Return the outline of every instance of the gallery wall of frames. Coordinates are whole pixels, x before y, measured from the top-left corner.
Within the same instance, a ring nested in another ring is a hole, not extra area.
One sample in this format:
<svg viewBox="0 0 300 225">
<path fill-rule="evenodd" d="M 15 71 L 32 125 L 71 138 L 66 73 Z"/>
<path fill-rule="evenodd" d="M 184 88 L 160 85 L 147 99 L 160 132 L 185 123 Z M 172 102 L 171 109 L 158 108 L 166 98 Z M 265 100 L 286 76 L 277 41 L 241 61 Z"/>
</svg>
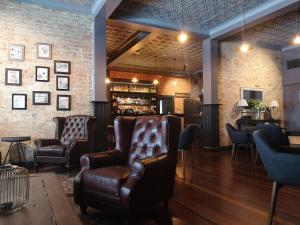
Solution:
<svg viewBox="0 0 300 225">
<path fill-rule="evenodd" d="M 59 91 L 70 92 L 70 85 L 71 63 L 70 61 L 58 60 L 52 60 L 52 44 L 46 43 L 36 43 L 36 59 L 48 60 L 50 65 L 50 63 L 54 63 L 53 64 L 54 71 L 51 71 L 50 66 L 45 66 L 35 65 L 35 82 L 50 82 L 50 77 L 52 73 L 56 75 L 56 90 Z M 10 86 L 22 86 L 22 69 L 16 68 L 5 68 L 5 85 Z M 10 44 L 8 50 L 8 61 L 14 61 L 25 62 L 25 48 L 26 46 L 18 44 Z M 51 92 L 42 90 L 32 90 L 32 105 L 51 105 Z M 12 110 L 26 110 L 28 102 L 27 101 L 27 94 L 17 92 L 12 94 L 11 100 L 12 98 L 11 104 Z M 59 111 L 67 111 L 71 110 L 71 95 L 67 94 L 57 94 L 56 103 L 56 109 Z"/>
</svg>

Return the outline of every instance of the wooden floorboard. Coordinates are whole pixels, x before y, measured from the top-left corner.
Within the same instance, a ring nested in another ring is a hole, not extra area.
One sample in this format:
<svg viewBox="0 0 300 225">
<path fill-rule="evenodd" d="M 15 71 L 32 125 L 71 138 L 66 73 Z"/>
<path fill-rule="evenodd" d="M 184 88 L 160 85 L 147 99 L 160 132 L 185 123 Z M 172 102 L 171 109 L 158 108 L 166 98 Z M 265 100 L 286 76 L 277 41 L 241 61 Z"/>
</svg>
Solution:
<svg viewBox="0 0 300 225">
<path fill-rule="evenodd" d="M 230 158 L 230 152 L 215 152 L 199 149 L 197 155 L 197 165 L 192 169 L 190 156 L 187 156 L 187 164 L 191 166 L 186 170 L 187 174 L 185 179 L 183 179 L 181 165 L 178 166 L 174 201 L 184 207 L 188 208 L 196 214 L 216 224 L 225 225 L 239 225 L 243 224 L 248 225 L 262 225 L 267 223 L 268 210 L 270 202 L 272 182 L 267 178 L 266 172 L 260 162 L 256 167 L 251 161 L 251 157 L 245 152 L 238 153 L 238 157 L 232 162 Z M 274 224 L 300 224 L 300 189 L 297 187 L 284 187 L 279 193 L 276 214 Z"/>
</svg>

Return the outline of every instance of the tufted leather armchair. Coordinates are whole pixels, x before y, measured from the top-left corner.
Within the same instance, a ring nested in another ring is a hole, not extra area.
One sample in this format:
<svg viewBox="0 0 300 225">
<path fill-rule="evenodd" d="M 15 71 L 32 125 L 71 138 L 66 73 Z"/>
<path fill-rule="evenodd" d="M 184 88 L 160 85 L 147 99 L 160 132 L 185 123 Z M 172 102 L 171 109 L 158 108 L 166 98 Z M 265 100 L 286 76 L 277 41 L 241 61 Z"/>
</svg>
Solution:
<svg viewBox="0 0 300 225">
<path fill-rule="evenodd" d="M 84 115 L 73 115 L 75 116 L 61 117 L 55 117 L 53 120 L 55 121 L 56 125 L 55 139 L 39 139 L 35 141 L 37 148 L 35 158 L 36 170 L 38 171 L 39 164 L 47 163 L 48 164 L 62 164 L 67 166 L 70 170 L 71 166 L 79 165 L 80 158 L 82 154 L 90 152 L 92 148 L 94 139 L 95 129 L 95 124 L 96 120 L 95 117 L 88 116 Z"/>
<path fill-rule="evenodd" d="M 134 118 L 132 117 L 117 117 L 114 122 L 116 141 L 116 150 L 99 153 L 84 154 L 81 158 L 81 170 L 74 180 L 74 200 L 80 206 L 82 213 L 86 213 L 87 205 L 107 211 L 114 212 L 124 216 L 129 216 L 148 209 L 162 202 L 167 206 L 168 200 L 172 195 L 176 168 L 178 141 L 180 129 L 180 122 L 178 117 L 169 115 L 167 116 L 147 116 Z"/>
</svg>

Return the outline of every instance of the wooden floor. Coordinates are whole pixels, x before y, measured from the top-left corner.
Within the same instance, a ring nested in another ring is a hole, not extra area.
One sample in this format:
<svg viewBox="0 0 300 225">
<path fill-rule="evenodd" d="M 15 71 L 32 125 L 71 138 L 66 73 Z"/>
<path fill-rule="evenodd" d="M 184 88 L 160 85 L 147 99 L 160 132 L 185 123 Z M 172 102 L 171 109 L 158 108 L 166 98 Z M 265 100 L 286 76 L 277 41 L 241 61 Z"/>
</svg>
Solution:
<svg viewBox="0 0 300 225">
<path fill-rule="evenodd" d="M 186 176 L 183 180 L 182 169 L 179 159 L 179 165 L 177 171 L 177 177 L 175 189 L 175 195 L 173 199 L 173 204 L 182 206 L 188 211 L 193 214 L 195 221 L 191 224 L 247 225 L 262 225 L 267 224 L 268 211 L 271 195 L 271 182 L 267 178 L 266 173 L 261 163 L 255 166 L 251 163 L 251 158 L 247 152 L 239 152 L 237 158 L 232 162 L 230 158 L 230 152 L 226 151 L 222 152 L 213 152 L 209 150 L 197 150 L 196 164 L 194 168 L 190 166 L 186 171 Z M 278 200 L 274 225 L 283 224 L 300 224 L 300 188 L 296 187 L 289 187 L 285 186 L 280 190 Z M 187 164 L 191 165 L 191 161 L 187 153 Z M 185 224 L 178 221 L 172 224 Z"/>
</svg>

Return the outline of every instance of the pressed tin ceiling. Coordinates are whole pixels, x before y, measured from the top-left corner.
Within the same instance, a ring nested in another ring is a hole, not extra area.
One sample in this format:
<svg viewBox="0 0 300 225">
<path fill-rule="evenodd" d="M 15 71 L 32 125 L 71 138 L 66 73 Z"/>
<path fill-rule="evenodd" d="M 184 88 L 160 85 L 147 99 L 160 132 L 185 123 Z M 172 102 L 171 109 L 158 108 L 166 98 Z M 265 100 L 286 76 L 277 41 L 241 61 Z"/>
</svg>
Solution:
<svg viewBox="0 0 300 225">
<path fill-rule="evenodd" d="M 128 54 L 124 57 L 117 59 L 113 66 L 108 67 L 112 69 L 117 68 L 124 68 L 132 70 L 135 63 L 135 69 L 139 69 L 146 70 L 150 72 L 160 71 L 161 72 L 167 72 L 171 73 L 176 71 L 177 72 L 188 74 L 194 73 L 202 69 L 202 40 L 196 37 L 192 37 L 184 44 L 180 44 L 177 39 L 176 35 L 168 34 L 161 32 L 156 36 L 136 51 L 135 62 L 134 64 L 134 57 L 132 54 Z M 115 51 L 134 34 L 137 30 L 127 28 L 127 27 L 117 24 L 112 21 L 107 24 L 107 51 L 108 55 Z"/>
<path fill-rule="evenodd" d="M 292 40 L 297 32 L 297 14 L 300 20 L 300 12 L 292 11 L 285 14 L 250 28 L 246 30 L 245 35 L 246 41 L 255 44 L 259 46 L 268 48 L 272 48 L 276 50 L 280 50 L 283 48 L 292 44 Z M 241 40 L 241 36 L 242 35 L 238 34 L 234 36 L 227 39 L 229 40 Z M 299 28 L 300 26 L 300 22 L 299 20 Z"/>
<path fill-rule="evenodd" d="M 213 28 L 228 21 L 229 20 L 241 14 L 242 14 L 242 6 L 244 3 L 244 10 L 247 11 L 258 7 L 266 3 L 274 0 L 123 0 L 119 7 L 113 14 L 112 18 L 141 18 L 152 19 L 156 21 L 162 21 L 174 24 L 180 24 L 183 20 L 183 25 L 194 28 L 208 31 Z"/>
<path fill-rule="evenodd" d="M 66 4 L 78 7 L 83 7 L 88 8 L 92 7 L 93 4 L 95 0 L 52 0 L 52 2 L 54 2 Z"/>
</svg>

